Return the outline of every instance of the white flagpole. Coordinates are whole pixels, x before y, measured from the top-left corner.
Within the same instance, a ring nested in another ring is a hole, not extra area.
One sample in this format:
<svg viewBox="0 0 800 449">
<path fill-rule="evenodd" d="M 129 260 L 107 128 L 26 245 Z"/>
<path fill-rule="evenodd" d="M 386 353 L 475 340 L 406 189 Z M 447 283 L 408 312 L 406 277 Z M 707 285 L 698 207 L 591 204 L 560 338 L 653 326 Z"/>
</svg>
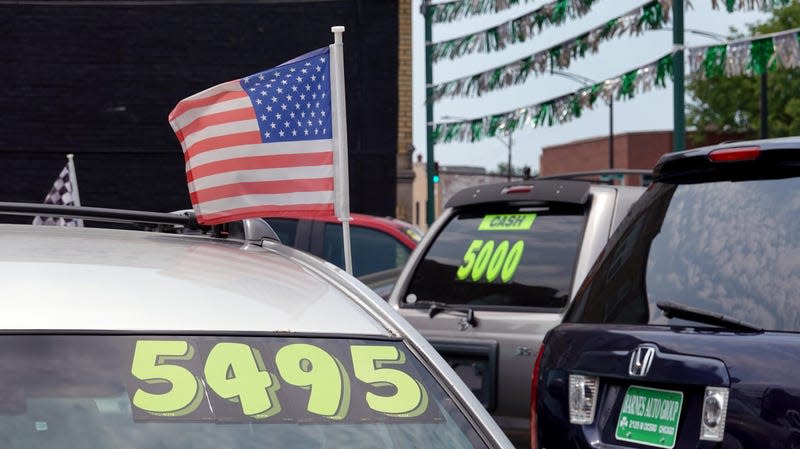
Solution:
<svg viewBox="0 0 800 449">
<path fill-rule="evenodd" d="M 353 274 L 349 223 L 351 220 L 349 202 L 349 180 L 345 90 L 343 63 L 343 46 L 342 35 L 345 30 L 345 26 L 335 26 L 330 28 L 334 36 L 334 44 L 330 44 L 331 90 L 333 111 L 332 116 L 334 131 L 333 139 L 334 147 L 335 181 L 334 185 L 335 193 L 335 212 L 338 218 L 342 222 L 345 268 L 348 273 Z"/>
<path fill-rule="evenodd" d="M 74 163 L 74 154 L 67 154 L 68 164 L 69 177 L 72 189 L 71 195 L 75 206 L 81 206 L 78 186 L 77 175 Z M 84 226 L 82 218 L 76 220 L 78 226 L 82 227 Z"/>
</svg>

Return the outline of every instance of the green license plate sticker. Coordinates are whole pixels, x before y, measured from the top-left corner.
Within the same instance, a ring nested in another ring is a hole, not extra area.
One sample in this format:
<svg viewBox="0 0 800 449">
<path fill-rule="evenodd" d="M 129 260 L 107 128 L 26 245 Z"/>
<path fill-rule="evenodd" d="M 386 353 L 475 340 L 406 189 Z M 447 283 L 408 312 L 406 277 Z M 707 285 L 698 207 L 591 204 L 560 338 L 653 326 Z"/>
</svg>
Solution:
<svg viewBox="0 0 800 449">
<path fill-rule="evenodd" d="M 479 231 L 509 231 L 530 230 L 537 214 L 533 213 L 527 213 L 525 214 L 493 214 L 485 215 L 478 228 Z"/>
<path fill-rule="evenodd" d="M 670 449 L 675 446 L 683 398 L 682 392 L 634 386 L 630 386 L 627 390 L 623 400 L 615 435 L 618 440 L 637 443 L 650 446 Z"/>
</svg>

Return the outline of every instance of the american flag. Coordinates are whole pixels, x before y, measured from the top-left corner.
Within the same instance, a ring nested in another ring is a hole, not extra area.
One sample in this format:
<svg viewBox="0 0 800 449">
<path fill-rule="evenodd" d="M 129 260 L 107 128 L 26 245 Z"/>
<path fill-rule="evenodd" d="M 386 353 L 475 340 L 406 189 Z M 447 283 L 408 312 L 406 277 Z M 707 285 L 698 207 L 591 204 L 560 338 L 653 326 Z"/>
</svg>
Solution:
<svg viewBox="0 0 800 449">
<path fill-rule="evenodd" d="M 43 202 L 45 204 L 76 206 L 75 196 L 73 190 L 73 185 L 70 172 L 69 164 L 67 164 L 59 174 L 45 198 Z M 32 224 L 37 225 L 72 226 L 73 227 L 82 226 L 82 223 L 78 220 L 61 217 L 45 217 L 35 216 Z"/>
<path fill-rule="evenodd" d="M 180 101 L 169 115 L 169 121 L 183 148 L 190 197 L 199 223 L 214 224 L 251 217 L 276 216 L 300 213 L 332 215 L 334 210 L 334 159 L 330 69 L 330 49 L 326 47 L 311 52 L 271 69 L 218 85 Z"/>
</svg>

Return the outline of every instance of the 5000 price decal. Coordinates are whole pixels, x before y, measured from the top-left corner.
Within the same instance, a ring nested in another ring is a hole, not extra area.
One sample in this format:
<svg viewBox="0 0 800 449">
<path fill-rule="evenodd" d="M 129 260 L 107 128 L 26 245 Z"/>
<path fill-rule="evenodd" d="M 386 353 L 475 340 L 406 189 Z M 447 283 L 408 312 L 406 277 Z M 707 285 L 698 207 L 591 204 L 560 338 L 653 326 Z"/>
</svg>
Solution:
<svg viewBox="0 0 800 449">
<path fill-rule="evenodd" d="M 458 267 L 456 275 L 458 280 L 470 280 L 477 282 L 483 279 L 489 282 L 493 282 L 499 277 L 503 284 L 511 281 L 519 265 L 524 249 L 524 243 L 521 239 L 512 245 L 506 239 L 497 244 L 493 241 L 473 240 L 463 256 L 464 264 Z"/>
<path fill-rule="evenodd" d="M 308 391 L 307 412 L 333 420 L 344 420 L 349 410 L 352 392 L 350 376 L 340 360 L 320 347 L 311 344 L 295 343 L 285 345 L 276 351 L 274 360 L 279 376 L 266 370 L 261 351 L 246 344 L 231 342 L 218 342 L 209 352 L 202 370 L 202 377 L 185 367 L 173 362 L 193 360 L 196 350 L 187 341 L 141 340 L 136 343 L 130 374 L 140 381 L 150 385 L 170 384 L 166 392 L 152 393 L 138 387 L 131 397 L 133 406 L 152 415 L 168 417 L 184 416 L 197 410 L 204 400 L 204 384 L 222 399 L 238 404 L 243 415 L 253 419 L 269 418 L 281 412 L 282 408 L 276 393 L 281 387 L 281 381 Z M 425 412 L 428 405 L 428 395 L 421 383 L 406 372 L 393 367 L 402 367 L 406 362 L 404 354 L 394 346 L 376 345 L 350 345 L 353 373 L 357 380 L 374 387 L 391 387 L 392 395 L 380 395 L 361 388 L 365 402 L 371 410 L 392 417 L 415 417 Z"/>
</svg>

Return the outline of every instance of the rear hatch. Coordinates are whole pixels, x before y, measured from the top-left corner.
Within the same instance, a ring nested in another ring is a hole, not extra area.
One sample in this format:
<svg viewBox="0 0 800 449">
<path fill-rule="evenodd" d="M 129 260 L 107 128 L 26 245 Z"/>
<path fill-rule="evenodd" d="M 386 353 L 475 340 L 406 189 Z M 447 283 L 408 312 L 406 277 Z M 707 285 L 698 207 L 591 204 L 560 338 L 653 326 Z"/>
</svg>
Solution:
<svg viewBox="0 0 800 449">
<path fill-rule="evenodd" d="M 540 447 L 781 448 L 800 448 L 800 346 L 800 235 L 796 221 L 800 215 L 800 183 L 796 145 L 782 141 L 772 145 L 765 143 L 717 151 L 701 150 L 666 156 L 656 169 L 656 183 L 640 198 L 588 275 L 561 324 L 548 334 L 541 351 L 534 402 Z"/>
<path fill-rule="evenodd" d="M 715 441 L 701 441 L 704 399 L 716 393 L 715 386 L 730 390 L 724 422 L 718 423 L 724 437 L 723 447 L 756 448 L 800 448 L 800 379 L 796 374 L 800 361 L 800 355 L 796 349 L 800 343 L 800 337 L 779 333 L 755 333 L 693 328 L 677 330 L 664 327 L 645 329 L 639 326 L 618 326 L 578 324 L 563 324 L 549 335 L 542 358 L 542 366 L 551 367 L 540 382 L 538 419 L 539 427 L 548 431 L 541 433 L 541 448 L 588 446 L 592 441 L 627 447 L 719 447 Z M 593 419 L 587 424 L 570 424 L 569 389 L 591 389 L 591 379 L 595 379 L 598 387 Z M 646 348 L 653 348 L 649 364 Z M 707 424 L 715 417 L 706 416 Z"/>
</svg>

